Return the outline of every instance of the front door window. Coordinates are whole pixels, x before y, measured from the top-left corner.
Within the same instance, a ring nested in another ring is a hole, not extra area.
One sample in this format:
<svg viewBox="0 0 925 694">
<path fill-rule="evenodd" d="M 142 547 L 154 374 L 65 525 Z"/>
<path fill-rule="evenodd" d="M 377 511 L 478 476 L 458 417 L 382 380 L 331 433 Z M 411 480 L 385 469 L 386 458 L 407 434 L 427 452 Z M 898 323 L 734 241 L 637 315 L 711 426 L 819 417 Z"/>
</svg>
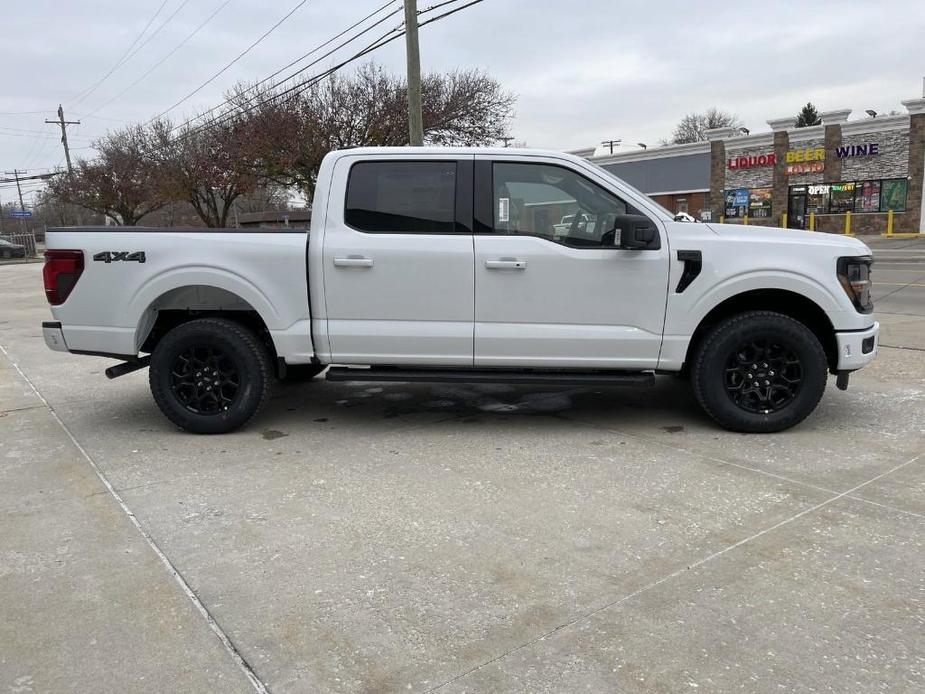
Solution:
<svg viewBox="0 0 925 694">
<path fill-rule="evenodd" d="M 534 236 L 572 247 L 599 247 L 613 245 L 617 217 L 628 213 L 627 203 L 575 172 L 555 165 L 498 162 L 493 165 L 493 229 L 496 234 Z"/>
</svg>

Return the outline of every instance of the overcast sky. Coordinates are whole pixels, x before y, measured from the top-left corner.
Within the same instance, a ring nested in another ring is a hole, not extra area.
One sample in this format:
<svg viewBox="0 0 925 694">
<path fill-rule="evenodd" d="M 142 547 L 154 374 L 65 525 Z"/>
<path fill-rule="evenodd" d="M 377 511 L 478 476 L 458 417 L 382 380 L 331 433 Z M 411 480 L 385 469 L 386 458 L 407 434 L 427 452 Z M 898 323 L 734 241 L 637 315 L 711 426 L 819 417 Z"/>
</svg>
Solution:
<svg viewBox="0 0 925 694">
<path fill-rule="evenodd" d="M 918 0 L 759 2 L 620 2 L 616 0 L 486 0 L 421 30 L 421 57 L 423 70 L 484 69 L 519 96 L 512 133 L 530 146 L 563 149 L 592 145 L 610 137 L 651 144 L 668 135 L 683 113 L 715 106 L 737 113 L 752 131 L 767 130 L 766 119 L 794 114 L 809 99 L 822 110 L 848 107 L 860 118 L 866 109 L 903 111 L 900 100 L 921 96 L 925 62 L 925 2 Z M 299 0 L 168 0 L 135 47 L 143 46 L 82 100 L 79 95 L 104 77 L 126 52 L 165 0 L 3 0 L 3 39 L 0 43 L 0 69 L 4 86 L 0 98 L 0 167 L 36 170 L 61 164 L 64 156 L 54 127 L 42 124 L 63 101 L 68 118 L 83 121 L 69 130 L 74 157 L 90 155 L 89 140 L 124 121 L 145 120 L 164 110 L 204 82 L 297 5 Z M 220 77 L 168 115 L 176 120 L 220 102 L 222 92 L 237 80 L 260 80 L 383 4 L 386 0 L 309 0 L 265 40 Z M 403 41 L 397 41 L 375 53 L 373 58 L 395 71 L 404 71 Z M 217 9 L 217 13 L 186 45 L 112 103 L 105 105 L 176 47 Z M 313 69 L 328 65 L 376 33 L 371 33 Z M 422 10 L 439 0 L 418 0 Z M 398 14 L 379 29 L 398 25 Z"/>
</svg>

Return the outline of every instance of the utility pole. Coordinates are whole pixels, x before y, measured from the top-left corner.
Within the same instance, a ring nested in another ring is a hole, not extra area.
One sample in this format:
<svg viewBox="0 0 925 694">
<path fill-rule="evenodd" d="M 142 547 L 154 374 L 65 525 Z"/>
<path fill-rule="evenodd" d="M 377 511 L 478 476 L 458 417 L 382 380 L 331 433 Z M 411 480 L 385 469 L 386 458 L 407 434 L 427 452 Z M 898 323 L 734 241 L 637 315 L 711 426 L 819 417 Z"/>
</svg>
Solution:
<svg viewBox="0 0 925 694">
<path fill-rule="evenodd" d="M 8 171 L 4 173 L 14 176 L 19 198 L 20 204 L 20 209 L 25 211 L 25 207 L 21 188 L 19 174 L 23 174 L 27 172 L 23 170 L 14 169 L 13 171 Z"/>
<path fill-rule="evenodd" d="M 506 137 L 501 137 L 499 138 L 503 143 L 504 148 L 508 148 L 510 146 L 510 142 L 514 140 L 516 138 L 508 136 Z"/>
<path fill-rule="evenodd" d="M 4 173 L 14 175 L 20 204 L 20 210 L 25 211 L 25 206 L 21 189 L 19 174 L 27 171 L 15 169 Z M 25 233 L 25 225 L 23 217 L 20 217 L 20 227 L 22 232 Z"/>
<path fill-rule="evenodd" d="M 615 144 L 617 146 L 621 145 L 622 140 L 618 139 L 616 140 L 612 140 L 602 141 L 602 146 L 609 146 L 609 150 L 610 154 L 613 154 Z"/>
<path fill-rule="evenodd" d="M 421 82 L 418 30 L 417 0 L 404 0 L 407 73 L 408 108 L 409 120 L 409 143 L 413 146 L 423 146 L 423 128 Z"/>
<path fill-rule="evenodd" d="M 76 124 L 79 125 L 81 121 L 66 121 L 64 115 L 63 106 L 59 104 L 57 120 L 50 120 L 46 119 L 45 123 L 49 124 L 54 123 L 60 126 L 62 135 L 61 139 L 64 149 L 69 176 L 72 174 L 72 167 L 67 138 L 66 125 Z"/>
</svg>

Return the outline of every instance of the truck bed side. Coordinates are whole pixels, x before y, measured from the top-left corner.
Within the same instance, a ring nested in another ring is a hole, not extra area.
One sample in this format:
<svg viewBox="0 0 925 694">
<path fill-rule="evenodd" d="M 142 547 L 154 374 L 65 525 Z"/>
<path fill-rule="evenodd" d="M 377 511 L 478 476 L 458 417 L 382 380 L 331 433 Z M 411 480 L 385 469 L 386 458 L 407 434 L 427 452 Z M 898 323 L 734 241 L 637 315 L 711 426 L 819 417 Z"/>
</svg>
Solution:
<svg viewBox="0 0 925 694">
<path fill-rule="evenodd" d="M 278 355 L 291 364 L 308 363 L 314 354 L 311 341 L 306 262 L 307 230 L 271 229 L 259 231 L 118 227 L 48 229 L 47 249 L 82 250 L 85 268 L 67 299 L 50 310 L 61 326 L 69 351 L 126 356 L 137 356 L 158 318 L 171 311 L 248 311 L 257 316 L 269 332 Z"/>
</svg>

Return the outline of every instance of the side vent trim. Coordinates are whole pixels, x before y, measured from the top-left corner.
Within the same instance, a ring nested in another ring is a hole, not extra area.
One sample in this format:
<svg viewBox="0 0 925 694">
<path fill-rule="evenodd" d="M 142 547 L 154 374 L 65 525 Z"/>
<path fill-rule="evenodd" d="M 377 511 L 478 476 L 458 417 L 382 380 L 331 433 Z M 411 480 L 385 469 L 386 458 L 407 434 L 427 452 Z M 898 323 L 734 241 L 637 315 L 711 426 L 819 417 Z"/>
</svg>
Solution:
<svg viewBox="0 0 925 694">
<path fill-rule="evenodd" d="M 678 260 L 684 263 L 684 270 L 675 291 L 678 294 L 682 293 L 700 274 L 702 269 L 702 253 L 698 250 L 677 250 L 677 256 Z"/>
</svg>

